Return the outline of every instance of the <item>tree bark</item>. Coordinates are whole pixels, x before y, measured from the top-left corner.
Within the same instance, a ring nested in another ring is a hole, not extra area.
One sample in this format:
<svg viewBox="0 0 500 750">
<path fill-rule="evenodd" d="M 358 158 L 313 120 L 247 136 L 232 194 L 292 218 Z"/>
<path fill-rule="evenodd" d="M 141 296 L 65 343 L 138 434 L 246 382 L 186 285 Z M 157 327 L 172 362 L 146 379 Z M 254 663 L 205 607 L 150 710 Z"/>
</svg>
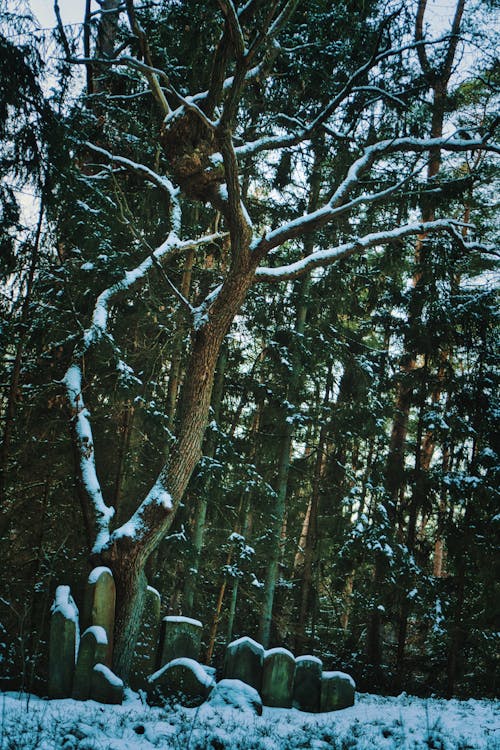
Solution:
<svg viewBox="0 0 500 750">
<path fill-rule="evenodd" d="M 193 552 L 188 565 L 183 595 L 183 613 L 188 616 L 192 613 L 199 569 L 199 565 L 203 544 L 209 496 L 211 489 L 210 479 L 201 491 L 195 514 L 192 535 L 192 544 Z M 213 419 L 217 423 L 219 422 L 223 393 L 224 378 L 227 361 L 227 350 L 223 348 L 220 354 L 217 367 L 213 391 L 212 404 Z M 216 439 L 212 433 L 207 440 L 205 455 L 210 458 L 214 458 L 216 447 Z"/>
<path fill-rule="evenodd" d="M 323 421 L 319 435 L 310 503 L 308 509 L 308 520 L 303 557 L 300 604 L 295 640 L 295 650 L 299 653 L 303 653 L 307 646 L 306 629 L 308 613 L 310 609 L 310 603 L 315 563 L 317 554 L 318 532 L 318 518 L 320 510 L 320 504 L 322 493 L 322 483 L 324 476 L 326 463 L 325 458 L 325 449 L 329 427 L 327 422 Z M 324 408 L 329 404 L 333 382 L 332 367 L 330 366 L 327 375 L 323 404 Z"/>
</svg>

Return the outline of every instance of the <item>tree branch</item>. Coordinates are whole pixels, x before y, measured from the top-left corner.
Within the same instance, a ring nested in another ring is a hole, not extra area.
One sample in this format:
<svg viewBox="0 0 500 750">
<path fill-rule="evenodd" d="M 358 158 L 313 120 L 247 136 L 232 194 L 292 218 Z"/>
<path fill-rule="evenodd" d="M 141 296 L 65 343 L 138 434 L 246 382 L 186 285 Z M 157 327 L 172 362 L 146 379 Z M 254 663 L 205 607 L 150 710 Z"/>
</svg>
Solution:
<svg viewBox="0 0 500 750">
<path fill-rule="evenodd" d="M 255 281 L 277 282 L 291 280 L 299 277 L 315 268 L 328 266 L 340 260 L 356 253 L 361 253 L 372 247 L 400 240 L 410 235 L 417 235 L 439 231 L 445 231 L 451 234 L 456 241 L 461 240 L 462 246 L 466 246 L 456 228 L 462 224 L 449 219 L 444 219 L 431 222 L 420 222 L 406 225 L 390 230 L 369 234 L 340 245 L 334 249 L 317 251 L 291 264 L 274 268 L 261 267 L 256 270 Z"/>
<path fill-rule="evenodd" d="M 345 202 L 351 192 L 359 183 L 361 178 L 373 165 L 379 159 L 388 155 L 400 152 L 415 153 L 422 153 L 438 147 L 446 150 L 459 152 L 468 150 L 485 149 L 495 153 L 500 152 L 500 145 L 479 139 L 468 140 L 448 138 L 422 139 L 413 138 L 387 139 L 368 147 L 363 154 L 351 165 L 345 178 L 333 193 L 328 203 L 315 211 L 293 220 L 257 239 L 252 243 L 251 251 L 261 258 L 274 248 L 305 233 L 319 229 L 340 214 L 344 213 L 359 202 L 372 202 L 379 199 L 381 193 L 376 193 L 371 196 L 363 196 L 349 204 Z M 396 189 L 389 188 L 391 194 Z"/>
</svg>

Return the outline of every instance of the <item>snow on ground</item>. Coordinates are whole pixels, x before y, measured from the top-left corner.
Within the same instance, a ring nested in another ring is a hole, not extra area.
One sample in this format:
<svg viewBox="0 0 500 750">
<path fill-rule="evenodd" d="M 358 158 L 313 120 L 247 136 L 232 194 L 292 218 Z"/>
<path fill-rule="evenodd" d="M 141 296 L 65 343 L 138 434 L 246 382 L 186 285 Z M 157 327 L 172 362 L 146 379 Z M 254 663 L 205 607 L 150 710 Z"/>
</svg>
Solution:
<svg viewBox="0 0 500 750">
<path fill-rule="evenodd" d="M 228 708 L 205 705 L 198 709 L 170 708 L 153 708 L 143 705 L 136 694 L 129 691 L 123 706 L 106 706 L 90 701 L 56 700 L 50 701 L 15 693 L 0 694 L 0 750 L 150 750 L 155 747 L 164 750 L 489 750 L 498 750 L 500 746 L 500 702 L 487 700 L 449 701 L 434 699 L 423 700 L 403 694 L 394 699 L 365 694 L 357 694 L 355 707 L 328 714 L 310 714 L 292 710 L 265 708 L 262 718 Z"/>
</svg>

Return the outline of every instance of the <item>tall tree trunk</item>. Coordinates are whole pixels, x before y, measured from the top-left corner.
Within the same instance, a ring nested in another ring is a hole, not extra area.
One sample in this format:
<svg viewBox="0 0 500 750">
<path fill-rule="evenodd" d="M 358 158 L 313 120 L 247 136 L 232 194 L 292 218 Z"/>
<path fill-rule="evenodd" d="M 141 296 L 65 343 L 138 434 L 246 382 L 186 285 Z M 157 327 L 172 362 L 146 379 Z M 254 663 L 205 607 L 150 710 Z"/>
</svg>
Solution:
<svg viewBox="0 0 500 750">
<path fill-rule="evenodd" d="M 183 613 L 188 616 L 192 613 L 199 569 L 199 565 L 203 543 L 208 503 L 211 487 L 210 479 L 206 487 L 202 488 L 195 514 L 191 541 L 193 552 L 187 570 L 183 595 Z M 215 377 L 212 400 L 212 409 L 214 422 L 219 423 L 223 394 L 223 389 L 225 370 L 227 362 L 227 350 L 224 346 L 220 354 Z M 204 455 L 210 458 L 214 458 L 216 447 L 216 440 L 213 432 L 208 438 Z"/>
<path fill-rule="evenodd" d="M 276 482 L 276 499 L 271 528 L 271 554 L 266 572 L 263 603 L 259 627 L 259 639 L 266 649 L 269 645 L 271 633 L 272 614 L 282 548 L 281 536 L 285 514 L 291 449 L 294 427 L 292 422 L 285 413 L 283 423 L 278 464 L 278 472 Z M 294 343 L 304 333 L 309 304 L 310 275 L 298 281 Z M 315 159 L 312 169 L 309 182 L 310 187 L 308 209 L 312 212 L 319 205 L 324 143 L 321 138 L 315 145 Z M 291 354 L 292 372 L 288 386 L 287 400 L 296 403 L 298 398 L 302 367 L 296 343 Z M 308 236 L 304 243 L 304 254 L 308 255 L 313 249 L 312 238 Z"/>
<path fill-rule="evenodd" d="M 303 557 L 300 605 L 295 640 L 295 649 L 299 654 L 306 649 L 307 643 L 306 633 L 307 617 L 310 610 L 310 601 L 313 582 L 313 577 L 317 554 L 318 519 L 322 492 L 322 482 L 324 477 L 326 464 L 325 457 L 325 449 L 330 425 L 324 420 L 321 426 L 318 442 L 310 503 L 308 509 L 308 521 L 304 547 Z M 333 382 L 332 367 L 330 367 L 327 374 L 323 404 L 324 412 L 330 401 Z"/>
<path fill-rule="evenodd" d="M 113 572 L 117 589 L 117 601 L 115 623 L 115 639 L 114 668 L 123 678 L 127 678 L 141 617 L 146 581 L 144 566 L 149 556 L 169 529 L 193 471 L 201 456 L 201 448 L 209 414 L 214 376 L 219 353 L 225 336 L 253 281 L 254 271 L 252 265 L 245 268 L 236 268 L 229 275 L 212 307 L 210 319 L 194 333 L 190 358 L 182 391 L 177 440 L 169 460 L 160 474 L 155 486 L 167 487 L 172 500 L 172 507 L 167 507 L 161 503 L 150 502 L 141 508 L 139 527 L 134 537 L 126 534 L 113 538 L 95 558 L 93 562 L 108 565 Z"/>
<path fill-rule="evenodd" d="M 399 498 L 404 490 L 404 466 L 409 418 L 412 401 L 413 387 L 410 381 L 411 373 L 416 369 L 418 352 L 410 341 L 406 340 L 404 344 L 404 352 L 400 364 L 401 377 L 397 387 L 393 421 L 387 462 L 386 487 L 389 504 L 388 512 L 390 521 L 395 524 L 397 517 L 397 507 Z M 442 65 L 435 69 L 431 67 L 424 44 L 417 48 L 422 72 L 431 88 L 433 96 L 430 129 L 430 138 L 442 138 L 449 80 L 452 72 L 465 0 L 457 0 L 450 39 Z M 422 302 L 420 292 L 422 281 L 422 270 L 425 263 L 425 234 L 417 239 L 415 251 L 415 270 L 413 278 L 413 290 L 410 304 L 408 330 L 412 329 L 412 322 L 420 319 Z M 374 659 L 381 655 L 381 645 L 374 642 L 381 639 L 381 613 L 378 607 L 371 614 L 371 622 L 369 628 L 369 649 Z M 431 181 L 438 175 L 441 165 L 441 149 L 435 148 L 430 151 L 427 167 L 427 180 Z M 423 28 L 427 0 L 419 0 L 415 28 L 415 38 L 418 43 L 424 40 Z M 386 566 L 378 553 L 375 568 L 374 586 L 376 590 L 382 590 Z M 431 199 L 422 204 L 422 221 L 432 221 L 435 217 L 435 202 Z"/>
</svg>

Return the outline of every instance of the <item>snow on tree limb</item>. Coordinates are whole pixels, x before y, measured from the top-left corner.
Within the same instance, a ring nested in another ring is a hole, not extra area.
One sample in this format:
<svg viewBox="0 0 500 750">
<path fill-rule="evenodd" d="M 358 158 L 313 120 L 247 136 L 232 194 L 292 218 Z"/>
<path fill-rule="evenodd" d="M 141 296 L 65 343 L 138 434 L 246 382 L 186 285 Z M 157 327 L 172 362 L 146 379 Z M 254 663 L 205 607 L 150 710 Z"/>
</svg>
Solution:
<svg viewBox="0 0 500 750">
<path fill-rule="evenodd" d="M 161 516 L 165 516 L 170 515 L 173 510 L 173 502 L 170 494 L 165 486 L 161 474 L 151 488 L 146 497 L 129 519 L 112 533 L 104 542 L 101 548 L 107 545 L 111 545 L 120 540 L 128 539 L 132 543 L 137 544 L 150 534 L 153 526 L 150 521 L 150 515 Z"/>
<path fill-rule="evenodd" d="M 97 476 L 94 457 L 94 443 L 90 421 L 90 415 L 84 404 L 82 390 L 82 370 L 79 364 L 73 363 L 68 369 L 62 381 L 65 387 L 72 416 L 71 417 L 78 455 L 80 477 L 82 486 L 87 498 L 91 503 L 95 528 L 95 536 L 94 551 L 101 548 L 109 539 L 109 524 L 114 515 L 114 508 L 107 506 L 104 500 Z"/>
<path fill-rule="evenodd" d="M 85 405 L 82 386 L 82 359 L 85 352 L 108 334 L 108 319 L 111 305 L 125 293 L 135 288 L 145 281 L 147 274 L 154 265 L 185 250 L 218 240 L 225 235 L 218 233 L 209 235 L 193 240 L 180 241 L 174 233 L 170 233 L 167 239 L 135 269 L 125 272 L 124 278 L 109 287 L 98 296 L 94 309 L 91 325 L 84 331 L 81 345 L 77 348 L 74 360 L 68 368 L 62 381 L 70 409 L 72 430 L 77 453 L 81 488 L 84 494 L 84 501 L 90 511 L 95 535 L 93 553 L 98 553 L 110 540 L 109 526 L 114 514 L 114 509 L 106 505 L 97 475 L 94 457 L 94 442 L 89 412 Z M 170 497 L 164 487 L 160 487 L 158 479 L 144 502 L 148 505 L 155 503 L 168 510 L 171 509 Z"/>
<path fill-rule="evenodd" d="M 456 240 L 460 240 L 464 248 L 469 249 L 467 245 L 456 230 L 457 225 L 462 227 L 462 223 L 447 219 L 443 219 L 430 222 L 418 222 L 402 226 L 394 229 L 365 235 L 331 249 L 316 251 L 305 257 L 293 263 L 273 268 L 259 267 L 256 272 L 256 281 L 264 281 L 273 282 L 289 280 L 299 277 L 306 272 L 319 267 L 325 267 L 353 254 L 363 252 L 367 249 L 405 238 L 410 235 L 423 234 L 439 231 L 445 231 L 451 234 Z"/>
<path fill-rule="evenodd" d="M 317 230 L 338 216 L 361 202 L 373 202 L 395 191 L 396 187 L 387 189 L 385 193 L 381 191 L 370 195 L 365 195 L 346 203 L 349 194 L 359 183 L 361 178 L 373 165 L 377 160 L 394 153 L 421 153 L 437 148 L 454 152 L 483 149 L 495 153 L 500 153 L 500 145 L 481 139 L 460 139 L 452 137 L 431 139 L 404 137 L 405 138 L 386 139 L 367 147 L 362 155 L 351 165 L 345 178 L 336 189 L 327 204 L 310 213 L 286 223 L 253 242 L 251 250 L 261 258 L 272 249 L 291 239 L 297 238 L 308 232 Z"/>
<path fill-rule="evenodd" d="M 121 165 L 138 174 L 167 193 L 173 201 L 178 196 L 179 190 L 173 185 L 169 179 L 158 174 L 144 164 L 138 163 L 121 156 L 113 154 L 107 150 L 88 141 L 82 144 L 91 150 L 104 156 L 110 161 Z"/>
</svg>

